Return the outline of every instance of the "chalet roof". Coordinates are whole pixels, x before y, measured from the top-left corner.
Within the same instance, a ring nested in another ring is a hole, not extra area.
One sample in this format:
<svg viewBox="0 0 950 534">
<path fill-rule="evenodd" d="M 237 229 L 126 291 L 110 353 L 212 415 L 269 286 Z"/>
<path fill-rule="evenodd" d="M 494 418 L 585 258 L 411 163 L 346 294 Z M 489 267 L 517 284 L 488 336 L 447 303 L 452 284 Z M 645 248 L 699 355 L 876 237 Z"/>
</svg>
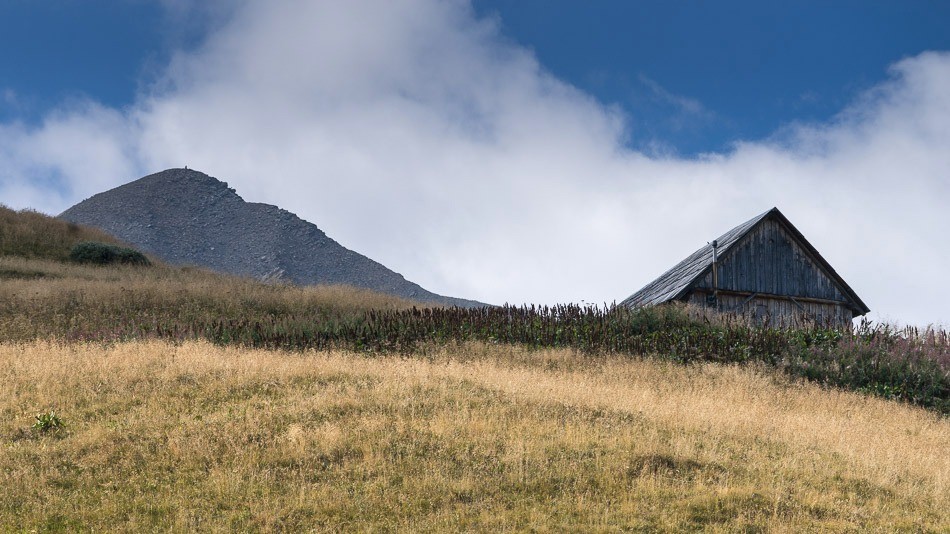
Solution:
<svg viewBox="0 0 950 534">
<path fill-rule="evenodd" d="M 621 305 L 634 308 L 664 303 L 684 297 L 691 287 L 709 273 L 711 269 L 713 251 L 711 246 L 707 245 L 699 249 L 653 281 L 623 301 Z M 841 291 L 846 295 L 853 310 L 859 315 L 863 315 L 870 310 L 850 287 L 831 266 L 777 208 L 773 208 L 728 231 L 717 239 L 719 257 L 724 257 L 736 243 L 740 241 L 758 225 L 764 221 L 774 219 L 784 226 L 829 277 L 838 284 Z"/>
</svg>

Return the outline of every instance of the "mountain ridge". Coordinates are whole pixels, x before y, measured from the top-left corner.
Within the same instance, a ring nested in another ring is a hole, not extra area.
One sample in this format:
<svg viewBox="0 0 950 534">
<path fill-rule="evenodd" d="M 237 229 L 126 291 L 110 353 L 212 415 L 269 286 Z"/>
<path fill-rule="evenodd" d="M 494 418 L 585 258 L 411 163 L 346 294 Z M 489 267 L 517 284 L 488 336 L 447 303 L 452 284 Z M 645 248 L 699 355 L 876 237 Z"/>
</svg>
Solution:
<svg viewBox="0 0 950 534">
<path fill-rule="evenodd" d="M 61 213 L 58 217 L 67 221 L 99 228 L 128 243 L 171 263 L 196 265 L 223 272 L 271 281 L 284 280 L 301 285 L 346 284 L 433 304 L 468 307 L 485 305 L 475 301 L 445 296 L 430 292 L 377 262 L 338 243 L 315 225 L 278 206 L 246 201 L 225 182 L 197 170 L 174 168 L 149 175 L 85 199 Z"/>
</svg>

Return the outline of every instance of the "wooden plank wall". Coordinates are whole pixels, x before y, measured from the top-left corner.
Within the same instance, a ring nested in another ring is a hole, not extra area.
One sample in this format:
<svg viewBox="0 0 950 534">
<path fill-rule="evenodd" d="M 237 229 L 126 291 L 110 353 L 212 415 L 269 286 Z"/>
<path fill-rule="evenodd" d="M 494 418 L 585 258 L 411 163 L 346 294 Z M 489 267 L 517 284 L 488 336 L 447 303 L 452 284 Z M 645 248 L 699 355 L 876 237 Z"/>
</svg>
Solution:
<svg viewBox="0 0 950 534">
<path fill-rule="evenodd" d="M 850 327 L 853 317 L 853 311 L 848 306 L 823 303 L 794 301 L 791 299 L 754 297 L 750 300 L 744 296 L 738 295 L 718 294 L 719 312 L 734 313 L 747 318 L 754 324 L 783 327 L 809 326 L 815 324 L 831 327 Z M 708 307 L 707 294 L 702 291 L 696 291 L 690 294 L 688 302 L 694 306 Z"/>
<path fill-rule="evenodd" d="M 719 261 L 719 289 L 814 298 L 838 301 L 845 301 L 846 297 L 829 277 L 825 275 L 804 249 L 798 245 L 779 223 L 773 220 L 766 220 L 734 247 Z M 712 276 L 710 272 L 698 287 L 712 287 Z"/>
</svg>

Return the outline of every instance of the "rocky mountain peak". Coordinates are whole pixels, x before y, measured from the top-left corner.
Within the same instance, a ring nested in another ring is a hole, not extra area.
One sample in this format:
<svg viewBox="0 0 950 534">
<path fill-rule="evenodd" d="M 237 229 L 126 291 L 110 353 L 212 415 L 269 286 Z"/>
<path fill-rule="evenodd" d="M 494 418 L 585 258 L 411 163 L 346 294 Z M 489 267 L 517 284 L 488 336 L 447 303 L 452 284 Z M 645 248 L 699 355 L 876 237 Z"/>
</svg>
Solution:
<svg viewBox="0 0 950 534">
<path fill-rule="evenodd" d="M 329 237 L 315 225 L 273 205 L 246 202 L 225 182 L 196 170 L 175 168 L 150 175 L 93 196 L 68 209 L 59 216 L 63 219 L 85 225 L 98 227 L 127 242 L 170 263 L 197 265 L 228 273 L 268 280 L 284 280 L 303 285 L 330 284 L 346 284 L 440 305 L 474 306 L 481 303 L 438 295 L 428 291 L 375 261 L 344 247 Z"/>
</svg>

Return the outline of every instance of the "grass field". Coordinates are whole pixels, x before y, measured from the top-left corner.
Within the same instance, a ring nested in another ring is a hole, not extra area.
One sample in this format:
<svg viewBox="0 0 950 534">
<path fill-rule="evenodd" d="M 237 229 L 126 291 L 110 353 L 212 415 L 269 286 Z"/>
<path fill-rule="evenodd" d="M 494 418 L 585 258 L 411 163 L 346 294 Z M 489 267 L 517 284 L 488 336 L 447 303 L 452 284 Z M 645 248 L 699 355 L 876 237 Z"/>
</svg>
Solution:
<svg viewBox="0 0 950 534">
<path fill-rule="evenodd" d="M 345 352 L 297 353 L 225 348 L 202 342 L 175 344 L 157 341 L 104 345 L 36 342 L 0 345 L 0 530 L 382 530 L 530 529 L 580 531 L 711 529 L 800 531 L 948 531 L 950 524 L 950 423 L 945 416 L 893 402 L 792 382 L 755 367 L 712 364 L 681 365 L 642 359 L 582 356 L 567 350 L 532 351 L 480 344 L 446 348 L 425 358 L 373 357 Z M 31 428 L 37 413 L 53 409 L 65 426 L 44 431 Z"/>
<path fill-rule="evenodd" d="M 569 306 L 545 307 L 500 307 L 477 309 L 424 308 L 418 303 L 351 287 L 302 287 L 270 284 L 188 268 L 166 266 L 86 266 L 45 259 L 0 256 L 0 341 L 59 339 L 78 341 L 104 341 L 158 339 L 178 341 L 204 339 L 223 344 L 296 350 L 345 349 L 378 353 L 422 354 L 440 345 L 478 341 L 538 348 L 572 348 L 592 354 L 650 355 L 674 361 L 765 364 L 785 374 L 844 389 L 865 392 L 918 405 L 950 416 L 950 333 L 940 330 L 898 331 L 882 325 L 846 333 L 822 328 L 798 329 L 762 328 L 706 315 L 693 316 L 691 310 L 673 306 L 641 310 Z"/>
<path fill-rule="evenodd" d="M 148 531 L 690 531 L 869 531 L 950 532 L 950 335 L 945 331 L 899 332 L 883 327 L 860 332 L 765 329 L 695 318 L 675 307 L 633 313 L 566 306 L 557 308 L 417 309 L 418 303 L 353 288 L 274 285 L 154 262 L 152 266 L 85 266 L 68 262 L 72 246 L 89 240 L 120 244 L 103 234 L 28 211 L 0 209 L 0 532 Z"/>
</svg>

